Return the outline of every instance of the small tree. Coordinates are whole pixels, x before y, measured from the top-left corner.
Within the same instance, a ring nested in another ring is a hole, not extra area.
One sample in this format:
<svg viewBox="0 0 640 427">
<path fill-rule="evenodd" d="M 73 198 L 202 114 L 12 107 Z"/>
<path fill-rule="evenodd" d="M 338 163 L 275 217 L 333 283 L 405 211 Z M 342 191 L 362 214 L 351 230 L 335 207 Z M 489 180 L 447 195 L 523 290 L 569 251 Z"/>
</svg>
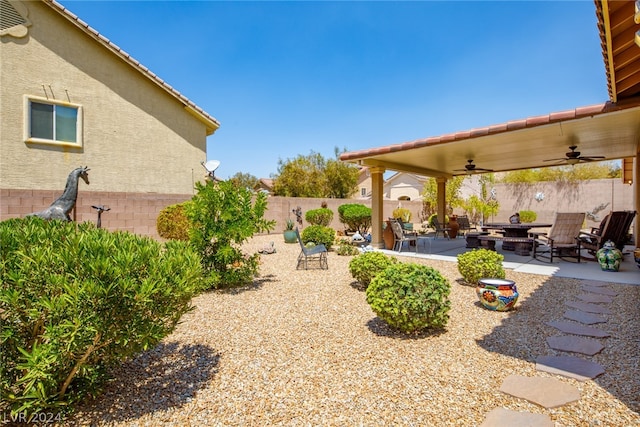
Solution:
<svg viewBox="0 0 640 427">
<path fill-rule="evenodd" d="M 338 207 L 338 210 L 340 222 L 344 224 L 346 229 L 350 231 L 357 231 L 363 235 L 368 231 L 371 226 L 371 218 L 372 212 L 370 208 L 362 204 L 343 204 Z"/>
<path fill-rule="evenodd" d="M 326 208 L 320 208 L 318 209 L 313 209 L 306 212 L 305 217 L 306 221 L 310 224 L 315 225 L 329 226 L 333 218 L 333 210 Z"/>
<path fill-rule="evenodd" d="M 335 155 L 335 159 L 331 159 L 326 162 L 325 173 L 327 184 L 327 192 L 326 197 L 335 198 L 350 198 L 357 190 L 357 185 L 359 172 L 358 167 L 352 164 L 343 162 L 339 160 L 340 153 L 337 147 L 334 149 Z M 342 152 L 346 152 L 345 148 Z"/>
<path fill-rule="evenodd" d="M 278 162 L 278 173 L 274 178 L 274 194 L 278 196 L 297 197 L 313 197 L 317 198 L 326 196 L 326 178 L 324 171 L 326 162 L 322 155 L 312 151 L 308 156 L 299 155 L 295 158 L 284 161 L 281 158 Z"/>
<path fill-rule="evenodd" d="M 497 214 L 499 209 L 499 204 L 495 197 L 488 188 L 495 182 L 494 174 L 480 174 L 479 181 L 480 187 L 478 195 L 472 195 L 461 203 L 461 206 L 469 216 L 471 221 L 476 223 L 481 219 L 484 223 L 489 216 Z"/>
<path fill-rule="evenodd" d="M 196 183 L 197 194 L 193 198 L 191 203 L 187 205 L 186 213 L 193 226 L 190 232 L 190 243 L 201 255 L 203 268 L 210 288 L 217 288 L 241 286 L 251 282 L 258 270 L 258 254 L 243 255 L 240 245 L 256 233 L 273 230 L 276 221 L 268 221 L 263 218 L 267 207 L 267 196 L 263 193 L 254 194 L 249 189 L 238 187 L 233 182 L 223 181 L 218 183 L 209 182 L 206 184 Z"/>
<path fill-rule="evenodd" d="M 252 190 L 255 188 L 259 181 L 257 177 L 248 173 L 238 172 L 228 179 L 235 185 L 242 188 L 246 188 Z"/>
<path fill-rule="evenodd" d="M 431 177 L 425 183 L 421 194 L 423 202 L 423 206 L 421 214 L 421 218 L 423 221 L 437 211 L 437 182 L 435 178 Z M 460 207 L 462 203 L 462 200 L 460 196 L 460 189 L 465 178 L 465 176 L 456 176 L 447 182 L 446 186 L 445 203 L 445 213 L 452 214 L 455 207 Z"/>
</svg>

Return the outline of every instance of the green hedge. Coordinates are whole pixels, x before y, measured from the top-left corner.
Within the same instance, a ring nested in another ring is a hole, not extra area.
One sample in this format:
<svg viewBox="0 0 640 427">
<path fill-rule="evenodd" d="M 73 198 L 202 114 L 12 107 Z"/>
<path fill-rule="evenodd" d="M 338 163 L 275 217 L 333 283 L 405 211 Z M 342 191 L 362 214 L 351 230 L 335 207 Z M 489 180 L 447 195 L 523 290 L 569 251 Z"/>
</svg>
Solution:
<svg viewBox="0 0 640 427">
<path fill-rule="evenodd" d="M 199 256 L 182 241 L 170 241 L 163 245 L 154 240 L 123 232 L 110 232 L 87 223 L 51 221 L 30 217 L 0 222 L 0 375 L 0 414 L 10 410 L 14 413 L 61 412 L 69 409 L 71 404 L 99 391 L 112 367 L 140 352 L 153 347 L 173 330 L 183 314 L 192 309 L 191 299 L 201 288 L 202 273 Z"/>
</svg>

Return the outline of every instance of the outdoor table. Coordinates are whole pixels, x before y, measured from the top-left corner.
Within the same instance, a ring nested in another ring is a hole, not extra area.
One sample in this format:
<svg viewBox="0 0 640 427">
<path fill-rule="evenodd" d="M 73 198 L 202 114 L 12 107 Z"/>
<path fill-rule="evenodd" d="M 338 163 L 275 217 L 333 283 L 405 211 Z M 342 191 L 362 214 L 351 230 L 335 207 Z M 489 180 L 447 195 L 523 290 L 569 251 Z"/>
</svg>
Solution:
<svg viewBox="0 0 640 427">
<path fill-rule="evenodd" d="M 510 223 L 490 223 L 483 226 L 483 230 L 487 229 L 498 229 L 504 231 L 504 237 L 506 238 L 510 237 L 515 238 L 528 238 L 529 230 L 533 228 L 540 228 L 551 227 L 553 224 L 539 223 L 518 223 L 514 224 Z M 516 242 L 507 240 L 508 241 L 503 241 L 502 250 L 515 251 Z"/>
</svg>

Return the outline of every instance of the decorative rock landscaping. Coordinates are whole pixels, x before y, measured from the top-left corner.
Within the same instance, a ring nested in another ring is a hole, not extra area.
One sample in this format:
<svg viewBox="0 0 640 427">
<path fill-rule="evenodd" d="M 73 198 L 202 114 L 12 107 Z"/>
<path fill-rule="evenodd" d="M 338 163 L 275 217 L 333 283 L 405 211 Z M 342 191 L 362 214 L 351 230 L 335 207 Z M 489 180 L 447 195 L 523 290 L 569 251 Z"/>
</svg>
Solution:
<svg viewBox="0 0 640 427">
<path fill-rule="evenodd" d="M 507 270 L 507 279 L 516 281 L 520 297 L 515 310 L 508 312 L 487 311 L 478 301 L 474 287 L 461 284 L 455 262 L 397 257 L 404 262 L 414 262 L 435 267 L 451 282 L 451 311 L 447 329 L 408 336 L 394 331 L 377 318 L 366 303 L 364 293 L 347 271 L 351 257 L 329 253 L 329 270 L 294 270 L 300 246 L 276 242 L 277 252 L 262 258 L 261 275 L 250 288 L 204 293 L 193 300 L 196 309 L 185 316 L 177 329 L 156 348 L 123 365 L 102 395 L 80 407 L 77 413 L 65 421 L 64 426 L 314 426 L 527 426 L 640 426 L 639 376 L 637 343 L 640 338 L 640 320 L 637 315 L 640 287 L 527 274 Z M 581 337 L 606 347 L 594 356 L 552 348 L 547 338 L 561 336 L 573 337 L 565 345 L 575 344 L 575 334 L 563 333 L 546 323 L 564 319 L 586 325 L 593 321 L 609 338 Z M 576 298 L 590 287 L 618 292 L 611 303 L 587 303 Z M 576 360 L 603 371 L 581 371 L 579 380 L 566 374 Z M 273 236 L 259 236 L 246 246 L 255 252 L 273 240 Z M 566 305 L 576 303 L 596 312 Z M 560 389 L 566 392 L 551 400 Z"/>
<path fill-rule="evenodd" d="M 569 301 L 565 305 L 579 309 L 566 311 L 563 316 L 575 322 L 556 320 L 545 323 L 570 335 L 552 336 L 546 340 L 550 348 L 555 350 L 592 356 L 601 352 L 606 347 L 598 341 L 590 338 L 604 338 L 612 336 L 609 332 L 591 326 L 581 325 L 580 323 L 588 324 L 606 323 L 608 319 L 591 313 L 612 314 L 611 310 L 596 303 L 612 303 L 616 292 L 604 287 L 604 283 L 590 282 L 581 288 L 588 293 L 576 296 L 583 302 Z M 555 408 L 579 400 L 581 394 L 576 387 L 551 378 L 534 377 L 530 378 L 514 375 L 507 377 L 500 388 L 502 392 L 522 398 L 547 408 Z M 541 372 L 559 375 L 581 381 L 593 379 L 605 373 L 605 368 L 596 362 L 572 355 L 564 356 L 540 356 L 536 358 L 536 369 Z M 505 422 L 506 416 L 502 419 L 491 412 L 482 425 L 486 427 L 517 425 L 548 425 L 546 420 L 529 418 L 515 419 Z M 615 421 L 610 425 L 618 425 Z"/>
</svg>

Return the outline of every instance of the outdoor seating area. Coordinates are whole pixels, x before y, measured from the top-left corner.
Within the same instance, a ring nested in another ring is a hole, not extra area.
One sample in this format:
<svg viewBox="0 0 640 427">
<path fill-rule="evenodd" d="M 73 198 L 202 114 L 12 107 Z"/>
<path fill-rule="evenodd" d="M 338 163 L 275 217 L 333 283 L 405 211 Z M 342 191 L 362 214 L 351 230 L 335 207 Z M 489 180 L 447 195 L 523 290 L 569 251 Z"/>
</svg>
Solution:
<svg viewBox="0 0 640 427">
<path fill-rule="evenodd" d="M 456 255 L 475 249 L 483 248 L 498 252 L 504 256 L 505 262 L 525 271 L 540 274 L 558 274 L 570 277 L 599 277 L 604 275 L 603 279 L 610 277 L 612 273 L 603 271 L 593 255 L 604 242 L 609 239 L 622 245 L 624 257 L 620 271 L 613 274 L 626 283 L 640 283 L 640 270 L 636 266 L 633 254 L 635 247 L 629 246 L 624 248 L 624 241 L 628 238 L 629 228 L 636 213 L 635 211 L 612 212 L 603 219 L 600 227 L 588 233 L 582 230 L 586 214 L 582 212 L 559 212 L 552 223 L 495 223 L 485 224 L 480 231 L 472 227 L 465 235 L 463 239 L 451 239 L 448 233 L 449 228 L 440 226 L 436 218 L 433 231 L 419 234 L 402 229 L 398 221 L 389 219 L 393 233 L 393 240 L 385 245 L 389 253 L 430 258 L 434 257 L 455 260 Z M 592 247 L 583 241 L 587 236 L 594 237 L 596 243 Z"/>
<path fill-rule="evenodd" d="M 634 260 L 633 251 L 634 247 L 626 246 L 623 252 L 625 254 L 618 272 L 602 271 L 598 261 L 587 261 L 588 257 L 585 249 L 581 248 L 581 262 L 577 263 L 577 257 L 573 258 L 562 252 L 562 257 L 554 253 L 553 262 L 546 258 L 547 254 L 536 253 L 536 258 L 533 257 L 533 250 L 527 255 L 519 255 L 514 251 L 503 249 L 505 238 L 499 235 L 480 235 L 476 237 L 482 245 L 475 248 L 468 248 L 466 239 L 435 239 L 433 235 L 426 237 L 419 236 L 417 247 L 415 251 L 396 251 L 389 249 L 383 249 L 384 252 L 395 256 L 398 255 L 455 262 L 458 255 L 478 248 L 491 249 L 504 256 L 504 267 L 517 271 L 535 274 L 544 274 L 552 276 L 569 277 L 598 280 L 610 280 L 622 283 L 636 284 L 640 282 L 640 270 Z M 545 247 L 538 247 L 536 251 L 544 251 Z"/>
</svg>

